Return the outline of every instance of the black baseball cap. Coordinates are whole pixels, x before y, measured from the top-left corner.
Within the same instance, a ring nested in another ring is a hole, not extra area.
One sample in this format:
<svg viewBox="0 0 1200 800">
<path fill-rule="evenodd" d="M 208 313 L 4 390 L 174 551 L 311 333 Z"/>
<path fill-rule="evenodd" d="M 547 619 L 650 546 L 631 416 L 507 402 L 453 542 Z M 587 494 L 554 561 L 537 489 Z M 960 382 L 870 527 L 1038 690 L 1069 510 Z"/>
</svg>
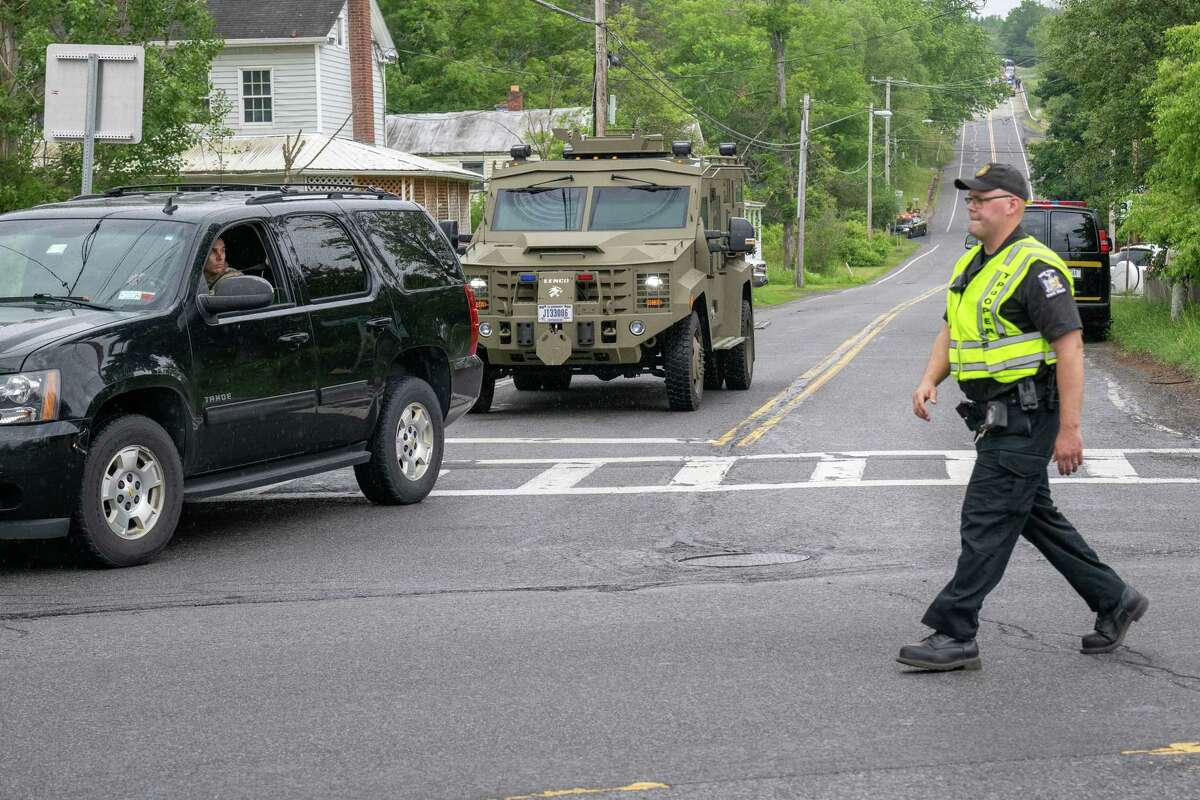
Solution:
<svg viewBox="0 0 1200 800">
<path fill-rule="evenodd" d="M 958 178 L 954 182 L 955 187 L 960 190 L 988 191 L 994 189 L 1001 189 L 1025 200 L 1029 200 L 1028 185 L 1023 174 L 1012 165 L 1004 163 L 987 163 L 976 172 L 974 177 L 965 179 Z"/>
</svg>

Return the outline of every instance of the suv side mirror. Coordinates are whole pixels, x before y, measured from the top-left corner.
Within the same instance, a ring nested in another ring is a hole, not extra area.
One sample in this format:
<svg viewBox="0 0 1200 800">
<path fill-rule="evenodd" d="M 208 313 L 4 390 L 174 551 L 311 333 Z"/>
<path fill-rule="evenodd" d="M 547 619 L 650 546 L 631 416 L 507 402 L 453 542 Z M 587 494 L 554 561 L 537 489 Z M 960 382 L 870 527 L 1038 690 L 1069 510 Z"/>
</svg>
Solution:
<svg viewBox="0 0 1200 800">
<path fill-rule="evenodd" d="M 728 252 L 733 253 L 743 253 L 752 252 L 754 248 L 755 229 L 748 219 L 739 217 L 731 217 L 730 224 Z"/>
<path fill-rule="evenodd" d="M 439 220 L 437 223 L 451 244 L 457 246 L 459 239 L 459 224 L 457 220 Z"/>
<path fill-rule="evenodd" d="M 214 287 L 213 294 L 200 294 L 197 299 L 201 310 L 209 314 L 217 314 L 234 311 L 245 311 L 263 308 L 270 305 L 274 298 L 274 287 L 265 279 L 256 276 L 242 275 L 231 275 L 218 280 Z"/>
<path fill-rule="evenodd" d="M 460 255 L 465 254 L 473 238 L 473 234 L 459 234 L 456 240 L 454 240 L 456 252 Z"/>
</svg>

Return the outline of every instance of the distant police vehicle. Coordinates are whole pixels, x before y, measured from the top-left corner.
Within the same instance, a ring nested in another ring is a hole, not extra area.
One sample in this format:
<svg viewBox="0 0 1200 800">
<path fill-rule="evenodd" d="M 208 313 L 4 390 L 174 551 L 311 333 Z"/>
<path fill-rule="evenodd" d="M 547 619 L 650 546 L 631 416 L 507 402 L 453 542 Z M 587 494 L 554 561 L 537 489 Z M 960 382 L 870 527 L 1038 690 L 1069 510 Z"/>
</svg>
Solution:
<svg viewBox="0 0 1200 800">
<path fill-rule="evenodd" d="M 669 408 L 683 412 L 700 408 L 704 389 L 748 389 L 753 376 L 754 330 L 749 255 L 754 247 L 754 229 L 745 216 L 743 190 L 745 171 L 733 144 L 721 144 L 718 156 L 693 156 L 691 142 L 667 142 L 655 135 L 588 137 L 556 131 L 566 141 L 562 159 L 531 161 L 529 145 L 515 146 L 512 161 L 494 173 L 488 190 L 484 217 L 462 259 L 480 314 L 480 353 L 487 364 L 481 395 L 473 411 L 488 411 L 497 378 L 510 374 L 517 390 L 565 391 L 576 374 L 591 374 L 605 380 L 649 374 L 665 378 Z"/>
</svg>

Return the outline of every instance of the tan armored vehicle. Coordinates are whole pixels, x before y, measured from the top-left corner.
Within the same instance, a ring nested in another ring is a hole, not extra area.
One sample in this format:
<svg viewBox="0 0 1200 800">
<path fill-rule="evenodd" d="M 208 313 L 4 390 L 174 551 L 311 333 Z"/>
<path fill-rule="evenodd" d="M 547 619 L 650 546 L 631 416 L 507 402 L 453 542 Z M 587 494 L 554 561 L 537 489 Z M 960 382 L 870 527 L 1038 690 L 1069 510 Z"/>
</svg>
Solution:
<svg viewBox="0 0 1200 800">
<path fill-rule="evenodd" d="M 665 143 L 661 136 L 585 137 L 556 130 L 567 142 L 562 160 L 528 161 L 529 145 L 513 147 L 513 160 L 494 173 L 489 185 L 484 218 L 461 260 L 477 300 L 480 318 L 479 352 L 488 366 L 475 412 L 489 410 L 497 378 L 510 374 L 518 391 L 564 391 L 575 374 L 592 374 L 604 380 L 648 373 L 665 379 L 670 409 L 690 412 L 700 407 L 704 389 L 748 389 L 753 375 L 754 327 L 747 253 L 753 251 L 753 228 L 744 217 L 743 190 L 745 171 L 732 144 L 721 144 L 719 156 L 692 157 L 690 142 Z"/>
</svg>

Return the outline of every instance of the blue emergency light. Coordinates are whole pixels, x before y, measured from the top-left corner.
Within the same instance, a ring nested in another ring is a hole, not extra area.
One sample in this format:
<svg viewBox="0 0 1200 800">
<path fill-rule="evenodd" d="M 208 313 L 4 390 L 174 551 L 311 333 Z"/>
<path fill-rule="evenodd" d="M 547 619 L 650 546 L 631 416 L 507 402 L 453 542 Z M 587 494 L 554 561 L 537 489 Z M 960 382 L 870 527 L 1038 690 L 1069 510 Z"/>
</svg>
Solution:
<svg viewBox="0 0 1200 800">
<path fill-rule="evenodd" d="M 522 282 L 537 282 L 537 275 L 534 273 L 521 273 L 518 279 Z"/>
</svg>

